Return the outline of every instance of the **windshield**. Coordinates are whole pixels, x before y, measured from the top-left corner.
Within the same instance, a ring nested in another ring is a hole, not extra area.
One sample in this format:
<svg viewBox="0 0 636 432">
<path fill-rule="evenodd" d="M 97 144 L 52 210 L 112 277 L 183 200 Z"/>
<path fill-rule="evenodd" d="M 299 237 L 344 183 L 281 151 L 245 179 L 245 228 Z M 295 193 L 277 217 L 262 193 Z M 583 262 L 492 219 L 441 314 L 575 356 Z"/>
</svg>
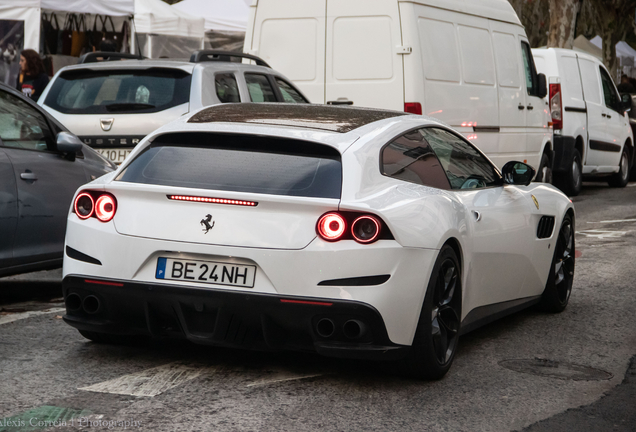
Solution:
<svg viewBox="0 0 636 432">
<path fill-rule="evenodd" d="M 151 68 L 143 70 L 77 70 L 64 72 L 55 80 L 44 104 L 62 113 L 71 114 L 148 113 L 161 111 L 188 102 L 190 90 L 191 74 L 178 69 Z"/>
</svg>

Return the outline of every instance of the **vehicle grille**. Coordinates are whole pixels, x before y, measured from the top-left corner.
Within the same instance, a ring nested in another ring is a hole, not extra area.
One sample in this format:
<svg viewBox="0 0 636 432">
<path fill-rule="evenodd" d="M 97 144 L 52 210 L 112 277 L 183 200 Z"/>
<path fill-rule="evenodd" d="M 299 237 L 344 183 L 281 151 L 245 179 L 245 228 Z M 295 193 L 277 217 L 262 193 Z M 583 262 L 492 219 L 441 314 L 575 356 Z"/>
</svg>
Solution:
<svg viewBox="0 0 636 432">
<path fill-rule="evenodd" d="M 537 238 L 542 239 L 551 237 L 554 227 L 555 220 L 554 216 L 542 216 L 538 224 L 537 233 Z"/>
</svg>

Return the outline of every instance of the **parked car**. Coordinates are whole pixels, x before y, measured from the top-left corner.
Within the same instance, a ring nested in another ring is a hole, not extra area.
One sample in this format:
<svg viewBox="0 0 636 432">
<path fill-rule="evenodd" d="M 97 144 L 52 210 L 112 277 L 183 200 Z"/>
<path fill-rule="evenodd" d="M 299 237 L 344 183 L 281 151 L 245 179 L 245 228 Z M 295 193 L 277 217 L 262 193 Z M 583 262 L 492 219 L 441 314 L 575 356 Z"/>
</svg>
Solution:
<svg viewBox="0 0 636 432">
<path fill-rule="evenodd" d="M 63 250 L 66 222 L 75 191 L 78 187 L 115 169 L 114 165 L 82 143 L 63 126 L 34 103 L 13 88 L 0 84 L 0 239 L 0 276 L 59 267 L 62 263 Z"/>
<path fill-rule="evenodd" d="M 183 115 L 209 105 L 232 102 L 273 102 L 308 103 L 307 98 L 282 75 L 272 69 L 262 60 L 253 56 L 215 51 L 199 51 L 194 53 L 189 61 L 130 59 L 131 55 L 102 53 L 91 53 L 83 57 L 81 64 L 65 67 L 56 74 L 38 102 L 87 144 L 112 161 L 120 164 L 144 136 L 161 126 Z M 229 60 L 247 58 L 255 60 L 257 65 L 237 63 Z M 123 57 L 128 60 L 95 62 L 98 59 L 119 60 Z"/>
<path fill-rule="evenodd" d="M 441 378 L 451 366 L 460 334 L 537 302 L 552 312 L 562 311 L 568 303 L 574 274 L 574 209 L 570 200 L 553 186 L 531 182 L 535 170 L 521 162 L 506 163 L 502 173 L 470 142 L 442 123 L 429 118 L 392 111 L 317 105 L 257 104 L 225 104 L 206 108 L 161 128 L 145 138 L 117 171 L 78 189 L 68 221 L 63 286 L 66 305 L 65 321 L 94 342 L 113 342 L 126 335 L 185 338 L 196 343 L 249 348 L 314 350 L 328 356 L 403 361 L 400 368 L 417 377 Z"/>
<path fill-rule="evenodd" d="M 633 136 L 626 112 L 631 106 L 631 100 L 623 102 L 610 75 L 600 60 L 590 55 L 566 49 L 545 48 L 532 50 L 539 71 L 545 74 L 549 81 L 549 94 L 548 98 L 553 125 L 555 157 L 553 168 L 556 185 L 567 194 L 573 196 L 580 192 L 583 177 L 606 178 L 611 187 L 624 187 L 628 183 L 630 167 L 633 163 L 634 151 Z"/>
<path fill-rule="evenodd" d="M 292 0 L 260 0 L 253 3 L 245 39 L 244 51 L 259 56 L 286 75 L 315 103 L 341 104 L 397 110 L 432 116 L 447 123 L 478 147 L 501 169 L 510 159 L 524 161 L 537 169 L 537 181 L 550 182 L 552 161 L 552 132 L 548 126 L 550 119 L 546 103 L 542 98 L 547 94 L 545 76 L 536 72 L 526 33 L 508 0 L 418 0 L 406 2 L 395 0 L 338 0 L 303 2 Z"/>
</svg>

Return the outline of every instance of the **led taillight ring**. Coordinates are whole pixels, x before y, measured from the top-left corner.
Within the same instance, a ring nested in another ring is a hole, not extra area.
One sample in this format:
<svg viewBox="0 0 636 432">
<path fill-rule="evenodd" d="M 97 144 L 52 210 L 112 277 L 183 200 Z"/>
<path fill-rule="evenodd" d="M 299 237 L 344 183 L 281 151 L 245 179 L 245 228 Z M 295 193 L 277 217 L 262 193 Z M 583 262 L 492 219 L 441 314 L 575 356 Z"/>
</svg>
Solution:
<svg viewBox="0 0 636 432">
<path fill-rule="evenodd" d="M 100 195 L 95 204 L 95 215 L 100 221 L 105 222 L 112 220 L 115 214 L 116 210 L 116 203 L 114 197 L 108 194 Z"/>
<path fill-rule="evenodd" d="M 84 220 L 90 218 L 93 214 L 95 210 L 95 203 L 92 196 L 89 194 L 84 192 L 79 194 L 76 198 L 74 204 L 74 210 L 76 214 L 80 219 Z M 90 210 L 87 210 L 86 204 L 90 204 Z M 80 204 L 80 200 L 84 202 L 84 204 Z"/>
<path fill-rule="evenodd" d="M 339 213 L 328 213 L 323 215 L 318 222 L 317 229 L 319 234 L 324 240 L 331 241 L 337 241 L 346 233 L 346 221 Z"/>
<path fill-rule="evenodd" d="M 381 225 L 378 219 L 372 216 L 365 215 L 359 217 L 355 220 L 351 226 L 352 235 L 355 241 L 359 242 L 364 244 L 373 242 L 378 239 L 381 229 Z M 363 234 L 367 237 L 363 237 L 358 230 L 363 229 Z"/>
</svg>

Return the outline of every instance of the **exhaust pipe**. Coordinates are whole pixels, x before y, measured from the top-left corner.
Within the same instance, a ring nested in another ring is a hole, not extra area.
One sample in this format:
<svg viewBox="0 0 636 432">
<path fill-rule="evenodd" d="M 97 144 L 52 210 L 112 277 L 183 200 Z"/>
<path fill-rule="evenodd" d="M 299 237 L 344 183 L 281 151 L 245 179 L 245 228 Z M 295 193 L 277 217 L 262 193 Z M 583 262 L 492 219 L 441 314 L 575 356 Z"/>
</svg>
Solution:
<svg viewBox="0 0 636 432">
<path fill-rule="evenodd" d="M 67 295 L 65 302 L 66 306 L 69 311 L 76 311 L 80 309 L 82 305 L 82 301 L 79 295 L 75 293 L 72 293 Z"/>
<path fill-rule="evenodd" d="M 343 332 L 346 337 L 350 339 L 354 339 L 358 338 L 362 336 L 366 333 L 366 326 L 363 322 L 356 320 L 350 320 L 344 323 Z"/>
<path fill-rule="evenodd" d="M 333 320 L 326 318 L 322 318 L 324 319 L 319 320 L 316 326 L 316 331 L 318 335 L 324 338 L 327 338 L 333 335 L 335 331 L 335 326 Z"/>
<path fill-rule="evenodd" d="M 98 298 L 94 295 L 90 295 L 84 298 L 83 305 L 84 311 L 90 314 L 94 314 L 98 312 L 100 308 L 100 302 Z"/>
</svg>

